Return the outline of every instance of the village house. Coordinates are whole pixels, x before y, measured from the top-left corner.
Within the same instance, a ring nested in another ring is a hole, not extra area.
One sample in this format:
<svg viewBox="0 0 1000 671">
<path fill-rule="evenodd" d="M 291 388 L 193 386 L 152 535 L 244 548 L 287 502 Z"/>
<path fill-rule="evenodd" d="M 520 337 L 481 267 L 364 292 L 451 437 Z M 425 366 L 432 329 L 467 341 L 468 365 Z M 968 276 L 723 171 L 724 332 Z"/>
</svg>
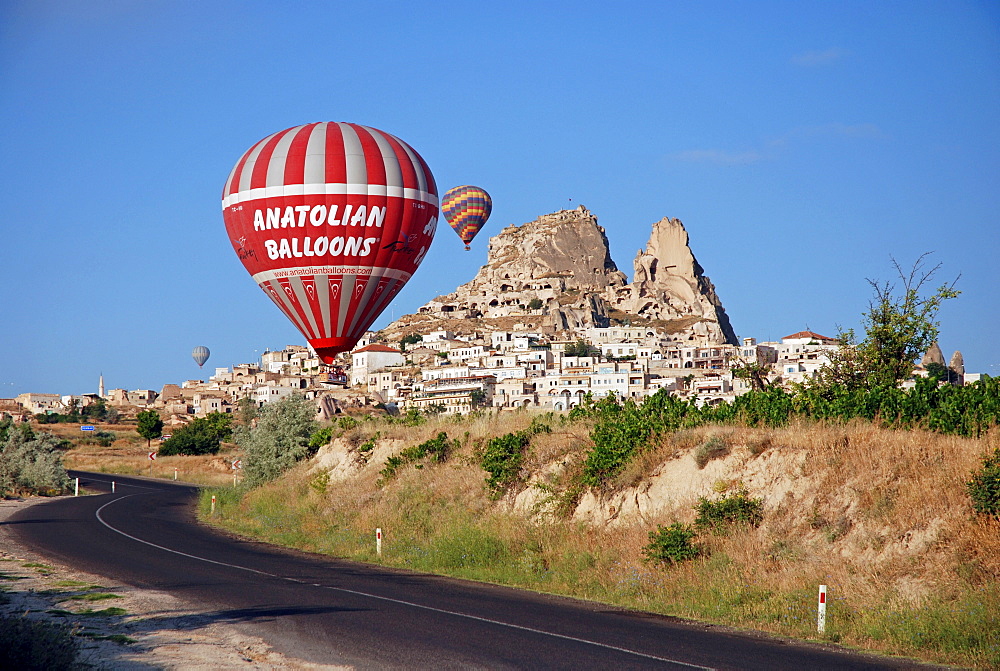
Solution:
<svg viewBox="0 0 1000 671">
<path fill-rule="evenodd" d="M 15 397 L 15 402 L 31 414 L 45 414 L 61 412 L 63 408 L 61 396 L 57 394 L 29 393 L 22 393 Z"/>
<path fill-rule="evenodd" d="M 494 387 L 493 407 L 518 408 L 536 407 L 539 403 L 535 384 L 524 379 L 509 378 L 496 383 Z"/>
<path fill-rule="evenodd" d="M 352 358 L 351 379 L 351 385 L 367 385 L 367 378 L 370 373 L 378 371 L 388 367 L 405 365 L 406 358 L 401 351 L 381 344 L 376 343 L 354 350 L 351 354 Z"/>
<path fill-rule="evenodd" d="M 473 376 L 462 378 L 445 378 L 424 383 L 419 391 L 414 391 L 405 402 L 405 407 L 430 412 L 440 411 L 445 414 L 466 414 L 478 406 L 491 406 L 493 402 L 495 378 L 491 376 Z"/>
</svg>

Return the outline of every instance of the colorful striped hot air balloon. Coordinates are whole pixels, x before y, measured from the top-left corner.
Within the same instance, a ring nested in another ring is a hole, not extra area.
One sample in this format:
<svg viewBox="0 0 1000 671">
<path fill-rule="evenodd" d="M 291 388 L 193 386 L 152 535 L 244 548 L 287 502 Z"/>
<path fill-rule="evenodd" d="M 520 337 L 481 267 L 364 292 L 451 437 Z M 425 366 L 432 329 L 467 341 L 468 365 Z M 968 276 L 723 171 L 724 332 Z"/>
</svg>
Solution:
<svg viewBox="0 0 1000 671">
<path fill-rule="evenodd" d="M 336 354 L 350 350 L 418 268 L 432 241 L 438 217 L 438 194 L 432 173 L 420 155 L 404 142 L 387 133 L 357 124 L 329 122 L 293 127 L 262 139 L 240 158 L 226 182 L 222 196 L 223 217 L 234 250 L 259 286 L 300 330 L 323 361 L 332 364 Z"/>
<path fill-rule="evenodd" d="M 490 216 L 492 208 L 492 200 L 488 193 L 480 187 L 465 185 L 452 188 L 445 193 L 441 202 L 441 211 L 449 224 L 459 236 L 465 245 L 466 250 L 470 249 L 469 245 Z"/>
</svg>

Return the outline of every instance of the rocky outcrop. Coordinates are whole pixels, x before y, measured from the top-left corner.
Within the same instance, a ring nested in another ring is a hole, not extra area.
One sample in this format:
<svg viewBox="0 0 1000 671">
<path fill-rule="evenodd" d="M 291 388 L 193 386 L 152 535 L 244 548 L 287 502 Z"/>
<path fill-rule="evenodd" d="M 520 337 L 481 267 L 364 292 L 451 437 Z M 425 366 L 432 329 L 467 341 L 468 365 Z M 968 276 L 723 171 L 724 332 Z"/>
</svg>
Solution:
<svg viewBox="0 0 1000 671">
<path fill-rule="evenodd" d="M 615 308 L 627 314 L 658 320 L 674 320 L 694 316 L 700 318 L 691 328 L 697 333 L 714 342 L 737 343 L 737 338 L 714 287 L 691 251 L 688 233 L 679 219 L 664 218 L 654 224 L 652 234 L 645 249 L 638 252 L 634 262 L 634 277 L 632 283 L 621 289 L 609 289 L 607 296 L 609 303 Z"/>
<path fill-rule="evenodd" d="M 608 324 L 607 309 L 602 297 L 608 287 L 625 287 L 627 279 L 611 258 L 604 229 L 597 224 L 597 218 L 581 205 L 576 210 L 566 210 L 543 216 L 521 226 L 511 225 L 489 240 L 488 261 L 471 281 L 457 288 L 455 292 L 437 298 L 421 308 L 421 312 L 446 314 L 453 316 L 497 318 L 534 312 L 545 317 L 544 322 L 557 331 Z"/>
<path fill-rule="evenodd" d="M 640 251 L 634 262 L 635 276 L 631 284 L 612 260 L 605 232 L 591 212 L 583 206 L 542 216 L 521 226 L 509 226 L 490 239 L 487 262 L 473 279 L 449 294 L 434 299 L 419 309 L 420 316 L 447 320 L 449 329 L 460 329 L 461 320 L 475 319 L 478 327 L 510 328 L 499 324 L 513 317 L 534 325 L 535 329 L 552 333 L 622 323 L 655 326 L 675 339 L 707 343 L 737 343 L 735 334 L 715 289 L 692 253 L 687 233 L 680 220 L 665 218 L 654 224 L 652 235 L 644 251 Z M 404 317 L 392 328 L 401 329 L 417 323 Z"/>
<path fill-rule="evenodd" d="M 957 375 L 964 376 L 965 372 L 964 362 L 964 358 L 960 351 L 956 350 L 949 361 L 949 369 Z"/>
<path fill-rule="evenodd" d="M 943 353 L 937 342 L 934 342 L 921 359 L 921 365 L 925 368 L 930 364 L 936 364 L 944 366 L 945 364 Z"/>
</svg>

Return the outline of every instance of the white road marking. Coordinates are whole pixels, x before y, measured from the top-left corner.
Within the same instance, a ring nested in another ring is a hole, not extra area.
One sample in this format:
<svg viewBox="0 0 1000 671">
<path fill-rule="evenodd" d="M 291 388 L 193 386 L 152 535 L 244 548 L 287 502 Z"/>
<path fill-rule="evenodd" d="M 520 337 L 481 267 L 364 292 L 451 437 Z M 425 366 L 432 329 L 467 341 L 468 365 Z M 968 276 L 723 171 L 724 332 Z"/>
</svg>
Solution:
<svg viewBox="0 0 1000 671">
<path fill-rule="evenodd" d="M 706 667 L 644 653 L 612 645 L 487 618 L 448 610 L 402 600 L 344 588 L 312 583 L 312 585 L 326 589 L 393 603 L 523 631 L 594 646 L 688 668 L 706 671 L 716 671 L 711 667 Z M 101 506 L 94 514 L 100 523 L 110 530 L 137 542 L 171 553 L 204 562 L 248 572 L 268 577 L 306 585 L 300 579 L 275 574 L 225 562 L 210 559 L 176 550 L 138 538 L 112 526 L 102 518 L 101 513 L 105 508 L 117 502 L 141 494 L 133 494 L 119 497 Z"/>
</svg>

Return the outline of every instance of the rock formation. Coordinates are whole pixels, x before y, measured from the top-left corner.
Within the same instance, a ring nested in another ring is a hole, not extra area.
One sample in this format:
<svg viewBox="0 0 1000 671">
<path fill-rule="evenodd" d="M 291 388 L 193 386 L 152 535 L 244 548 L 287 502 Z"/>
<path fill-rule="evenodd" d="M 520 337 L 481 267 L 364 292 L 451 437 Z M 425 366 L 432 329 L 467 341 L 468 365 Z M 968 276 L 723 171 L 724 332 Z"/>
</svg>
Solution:
<svg viewBox="0 0 1000 671">
<path fill-rule="evenodd" d="M 956 350 L 950 360 L 948 368 L 959 380 L 964 379 L 965 371 L 964 362 L 964 358 L 960 351 Z"/>
<path fill-rule="evenodd" d="M 925 368 L 930 364 L 935 363 L 944 366 L 945 364 L 943 353 L 937 342 L 934 342 L 921 359 L 921 366 Z"/>
<path fill-rule="evenodd" d="M 664 218 L 654 224 L 652 234 L 644 250 L 639 251 L 634 261 L 634 277 L 632 283 L 621 289 L 609 288 L 607 299 L 613 307 L 627 314 L 658 320 L 675 320 L 693 316 L 700 319 L 690 328 L 714 342 L 737 343 L 737 338 L 713 285 L 694 256 L 689 245 L 689 235 L 679 219 Z"/>
<path fill-rule="evenodd" d="M 446 319 L 449 330 L 461 331 L 461 320 L 475 319 L 478 325 L 502 329 L 511 328 L 514 321 L 549 333 L 622 323 L 654 326 L 678 340 L 696 340 L 706 343 L 736 342 L 736 337 L 713 286 L 690 250 L 687 233 L 680 220 L 665 218 L 655 224 L 648 245 L 635 259 L 635 280 L 630 284 L 611 258 L 605 233 L 593 214 L 582 206 L 542 216 L 521 226 L 509 226 L 489 240 L 488 259 L 474 278 L 449 294 L 435 298 L 418 310 L 426 329 L 426 318 Z M 393 324 L 388 330 L 404 329 L 418 322 L 410 315 Z"/>
</svg>

